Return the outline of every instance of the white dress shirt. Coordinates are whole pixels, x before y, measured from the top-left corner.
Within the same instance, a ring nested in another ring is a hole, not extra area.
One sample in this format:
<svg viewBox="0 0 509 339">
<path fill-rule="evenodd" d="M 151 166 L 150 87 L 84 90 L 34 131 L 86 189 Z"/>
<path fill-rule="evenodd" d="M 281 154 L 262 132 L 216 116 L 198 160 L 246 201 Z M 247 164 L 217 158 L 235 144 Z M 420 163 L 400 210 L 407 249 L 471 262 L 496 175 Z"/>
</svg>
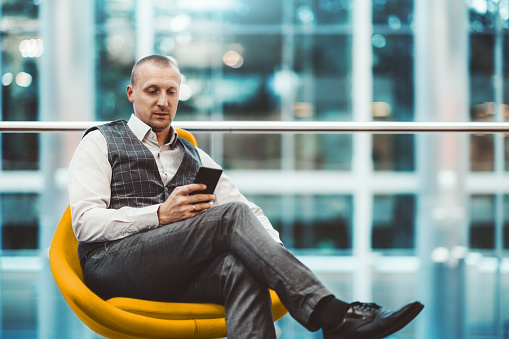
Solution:
<svg viewBox="0 0 509 339">
<path fill-rule="evenodd" d="M 108 209 L 111 195 L 110 185 L 112 176 L 112 170 L 108 158 L 108 152 L 106 140 L 100 131 L 94 130 L 86 135 L 81 141 L 76 150 L 69 167 L 69 193 L 73 230 L 78 241 L 88 242 L 117 240 L 133 234 L 160 226 L 157 212 L 160 204 L 140 208 L 124 207 L 117 209 Z M 181 146 L 170 149 L 171 142 L 176 138 L 176 132 L 171 128 L 172 137 L 169 143 L 159 147 L 156 136 L 150 127 L 133 115 L 128 122 L 129 127 L 154 156 L 164 185 L 170 182 L 178 169 L 185 153 Z M 273 239 L 281 243 L 278 234 L 260 208 L 246 199 L 228 177 L 223 173 L 214 192 L 215 200 L 214 205 L 219 205 L 234 201 L 239 201 L 247 203 Z M 203 167 L 221 168 L 211 157 L 202 150 L 197 148 Z"/>
</svg>

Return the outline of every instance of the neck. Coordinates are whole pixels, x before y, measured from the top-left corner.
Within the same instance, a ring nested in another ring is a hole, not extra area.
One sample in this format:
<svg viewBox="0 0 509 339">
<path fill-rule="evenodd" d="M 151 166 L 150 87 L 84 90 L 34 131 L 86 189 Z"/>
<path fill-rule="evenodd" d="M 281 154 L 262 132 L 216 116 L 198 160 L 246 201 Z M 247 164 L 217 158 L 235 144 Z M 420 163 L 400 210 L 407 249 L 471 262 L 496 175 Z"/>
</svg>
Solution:
<svg viewBox="0 0 509 339">
<path fill-rule="evenodd" d="M 169 142 L 170 136 L 170 129 L 166 129 L 162 131 L 154 131 L 155 135 L 156 133 L 157 140 L 159 145 L 162 146 L 168 142 Z"/>
</svg>

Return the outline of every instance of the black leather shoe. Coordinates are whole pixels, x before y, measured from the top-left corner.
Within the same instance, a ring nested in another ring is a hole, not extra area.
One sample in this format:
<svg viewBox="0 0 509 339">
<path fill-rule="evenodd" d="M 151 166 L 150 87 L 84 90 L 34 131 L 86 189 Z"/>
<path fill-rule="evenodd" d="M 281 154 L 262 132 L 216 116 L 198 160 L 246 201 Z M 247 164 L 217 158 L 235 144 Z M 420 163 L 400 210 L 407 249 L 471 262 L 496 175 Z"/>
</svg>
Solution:
<svg viewBox="0 0 509 339">
<path fill-rule="evenodd" d="M 335 328 L 324 333 L 324 339 L 377 339 L 386 337 L 400 330 L 416 317 L 425 306 L 418 302 L 414 302 L 407 305 L 396 311 L 382 311 L 381 307 L 373 303 L 362 303 L 356 302 L 351 304 L 342 323 Z"/>
</svg>

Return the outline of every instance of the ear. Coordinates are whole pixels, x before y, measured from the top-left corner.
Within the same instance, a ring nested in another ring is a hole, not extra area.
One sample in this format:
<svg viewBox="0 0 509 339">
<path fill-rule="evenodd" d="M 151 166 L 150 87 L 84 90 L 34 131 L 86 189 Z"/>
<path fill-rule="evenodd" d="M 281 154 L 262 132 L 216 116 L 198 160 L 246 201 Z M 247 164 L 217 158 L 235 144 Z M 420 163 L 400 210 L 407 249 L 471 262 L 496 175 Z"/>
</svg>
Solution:
<svg viewBox="0 0 509 339">
<path fill-rule="evenodd" d="M 132 85 L 128 85 L 126 89 L 127 96 L 129 101 L 132 103 L 134 102 L 133 93 L 134 91 Z"/>
</svg>

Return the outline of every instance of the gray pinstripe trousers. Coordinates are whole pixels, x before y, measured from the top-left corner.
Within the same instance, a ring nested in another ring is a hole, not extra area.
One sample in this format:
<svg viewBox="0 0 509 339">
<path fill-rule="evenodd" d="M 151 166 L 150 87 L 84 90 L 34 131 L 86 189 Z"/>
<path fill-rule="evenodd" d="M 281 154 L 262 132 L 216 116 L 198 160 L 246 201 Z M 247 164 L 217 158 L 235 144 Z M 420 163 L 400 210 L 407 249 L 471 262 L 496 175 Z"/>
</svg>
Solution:
<svg viewBox="0 0 509 339">
<path fill-rule="evenodd" d="M 214 207 L 192 218 L 133 235 L 120 240 L 103 243 L 81 244 L 80 258 L 84 273 L 85 283 L 96 293 L 105 299 L 119 296 L 162 301 L 213 303 L 225 305 L 228 338 L 275 338 L 268 288 L 275 290 L 282 302 L 297 321 L 310 330 L 318 330 L 309 323 L 310 316 L 319 299 L 331 294 L 306 267 L 282 246 L 272 239 L 246 204 L 236 202 Z"/>
</svg>

